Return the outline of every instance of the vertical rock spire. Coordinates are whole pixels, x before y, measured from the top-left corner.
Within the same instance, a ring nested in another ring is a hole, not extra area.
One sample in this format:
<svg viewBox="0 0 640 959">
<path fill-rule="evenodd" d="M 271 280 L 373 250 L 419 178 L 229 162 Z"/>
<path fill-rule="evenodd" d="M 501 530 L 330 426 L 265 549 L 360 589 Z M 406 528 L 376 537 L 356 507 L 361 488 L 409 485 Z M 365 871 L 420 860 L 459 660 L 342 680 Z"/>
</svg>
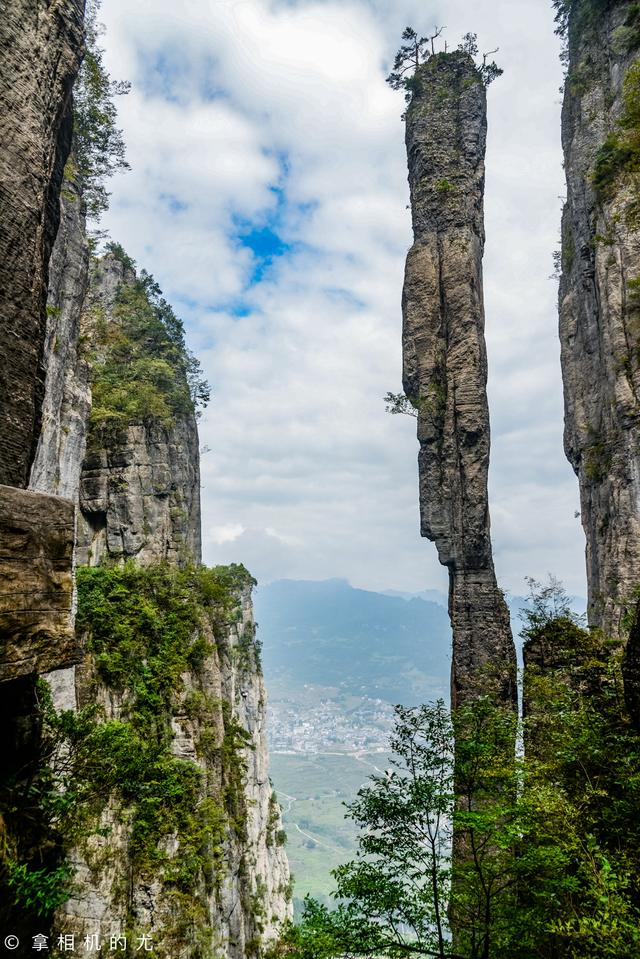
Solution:
<svg viewBox="0 0 640 959">
<path fill-rule="evenodd" d="M 496 582 L 491 548 L 487 485 L 490 440 L 486 382 L 487 375 L 482 278 L 484 161 L 486 137 L 486 94 L 482 76 L 467 52 L 439 53 L 419 67 L 411 87 L 413 94 L 406 116 L 406 138 L 414 243 L 407 256 L 403 297 L 403 385 L 406 393 L 418 409 L 420 511 L 422 535 L 436 543 L 440 562 L 449 569 L 449 608 L 453 631 L 452 706 L 458 706 L 487 689 L 497 689 L 499 700 L 509 703 L 516 700 L 516 661 L 507 607 Z"/>
</svg>

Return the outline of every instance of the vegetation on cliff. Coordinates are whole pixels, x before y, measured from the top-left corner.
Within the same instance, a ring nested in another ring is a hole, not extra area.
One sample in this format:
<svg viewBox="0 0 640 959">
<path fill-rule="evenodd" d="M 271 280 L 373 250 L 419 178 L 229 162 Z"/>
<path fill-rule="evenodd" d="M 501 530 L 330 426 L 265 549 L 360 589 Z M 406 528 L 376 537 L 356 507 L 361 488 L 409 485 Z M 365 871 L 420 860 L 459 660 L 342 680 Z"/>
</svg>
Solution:
<svg viewBox="0 0 640 959">
<path fill-rule="evenodd" d="M 456 51 L 447 51 L 446 42 L 444 51 L 437 52 L 435 46 L 437 40 L 443 32 L 443 28 L 437 28 L 434 33 L 426 37 L 420 37 L 412 27 L 407 26 L 401 36 L 405 42 L 399 49 L 394 60 L 393 69 L 385 81 L 394 89 L 401 89 L 405 91 L 405 101 L 409 103 L 420 84 L 419 68 L 431 59 L 440 59 L 453 56 L 460 53 L 465 53 L 475 61 L 480 56 L 476 33 L 466 33 Z M 489 62 L 488 57 L 498 51 L 494 50 L 482 55 L 482 59 L 476 64 L 478 80 L 487 86 L 503 73 L 494 60 Z"/>
<path fill-rule="evenodd" d="M 114 98 L 129 92 L 130 82 L 112 80 L 104 65 L 104 52 L 98 44 L 102 29 L 97 18 L 101 0 L 89 0 L 85 16 L 85 52 L 73 93 L 74 99 L 74 127 L 72 153 L 66 174 L 77 179 L 90 218 L 97 221 L 108 208 L 109 196 L 106 186 L 108 179 L 120 169 L 127 169 L 126 150 L 122 132 L 117 125 L 117 109 Z"/>
<path fill-rule="evenodd" d="M 275 954 L 305 959 L 343 956 L 434 956 L 451 959 L 612 959 L 640 951 L 640 886 L 636 867 L 640 854 L 640 829 L 636 816 L 640 790 L 640 740 L 625 711 L 620 654 L 598 634 L 585 630 L 572 614 L 562 592 L 554 583 L 536 593 L 524 627 L 528 661 L 525 693 L 527 710 L 520 732 L 526 752 L 506 762 L 504 744 L 512 739 L 514 714 L 482 698 L 460 710 L 453 720 L 474 731 L 456 744 L 455 774 L 453 725 L 441 703 L 412 710 L 398 708 L 393 742 L 396 769 L 370 779 L 348 811 L 361 829 L 358 858 L 335 871 L 335 910 L 308 899 L 301 926 L 291 929 Z M 472 854 L 451 865 L 451 829 Z M 457 937 L 452 945 L 446 915 L 455 916 Z"/>
<path fill-rule="evenodd" d="M 608 134 L 596 157 L 593 173 L 593 183 L 600 194 L 609 195 L 620 178 L 624 178 L 625 184 L 632 187 L 633 195 L 627 206 L 626 213 L 628 221 L 637 225 L 640 220 L 640 199 L 638 199 L 638 175 L 640 175 L 640 61 L 636 60 L 627 71 L 624 81 L 624 110 L 613 131 Z"/>
<path fill-rule="evenodd" d="M 194 917 L 198 906 L 195 886 L 215 887 L 225 872 L 223 841 L 228 834 L 243 835 L 245 813 L 243 749 L 247 748 L 248 735 L 234 720 L 226 703 L 216 702 L 198 685 L 198 679 L 216 644 L 220 654 L 226 648 L 228 629 L 240 617 L 239 594 L 254 582 L 242 566 L 174 568 L 163 564 L 142 569 L 131 562 L 119 567 L 79 568 L 77 632 L 86 639 L 87 655 L 103 688 L 122 702 L 117 718 L 106 718 L 101 705 L 84 705 L 78 712 L 54 710 L 46 682 L 38 685 L 37 744 L 31 764 L 2 786 L 1 809 L 3 820 L 20 842 L 4 845 L 0 867 L 0 885 L 8 915 L 17 908 L 45 920 L 73 890 L 64 855 L 72 847 L 84 849 L 90 862 L 100 868 L 89 840 L 100 831 L 100 816 L 107 798 L 128 830 L 131 867 L 135 874 L 163 880 L 178 912 Z M 201 765 L 175 756 L 172 751 L 172 718 L 183 713 L 200 728 L 199 752 L 211 770 L 206 782 Z M 184 684 L 186 675 L 194 677 L 194 688 L 186 690 Z M 180 849 L 177 856 L 169 853 L 168 838 Z"/>
<path fill-rule="evenodd" d="M 183 324 L 166 300 L 154 278 L 143 269 L 137 278 L 134 272 L 135 264 L 119 244 L 109 242 L 106 251 L 119 260 L 130 274 L 119 286 L 112 309 L 108 313 L 98 302 L 92 307 L 89 340 L 92 396 L 91 425 L 126 426 L 133 422 L 155 421 L 167 426 L 205 406 L 210 399 L 210 389 L 202 374 L 199 360 L 186 348 Z"/>
</svg>

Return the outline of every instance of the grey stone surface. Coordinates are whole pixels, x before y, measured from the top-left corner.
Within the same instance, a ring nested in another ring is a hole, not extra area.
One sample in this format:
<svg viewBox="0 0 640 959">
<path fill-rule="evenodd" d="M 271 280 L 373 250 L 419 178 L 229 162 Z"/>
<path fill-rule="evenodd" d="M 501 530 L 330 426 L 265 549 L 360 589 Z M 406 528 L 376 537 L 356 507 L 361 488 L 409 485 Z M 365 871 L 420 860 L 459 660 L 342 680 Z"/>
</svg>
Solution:
<svg viewBox="0 0 640 959">
<path fill-rule="evenodd" d="M 203 942 L 213 955 L 234 959 L 245 959 L 257 943 L 272 940 L 284 920 L 291 917 L 291 907 L 286 894 L 290 876 L 284 847 L 277 843 L 276 834 L 282 827 L 279 811 L 271 802 L 265 723 L 265 690 L 254 646 L 246 647 L 245 630 L 253 631 L 253 618 L 249 589 L 238 595 L 239 620 L 229 625 L 224 639 L 215 640 L 211 623 L 203 622 L 202 633 L 213 649 L 200 667 L 183 675 L 183 688 L 174 700 L 172 748 L 176 756 L 196 762 L 202 770 L 206 796 L 220 797 L 231 771 L 204 757 L 198 747 L 204 720 L 194 718 L 186 703 L 194 693 L 204 694 L 213 705 L 204 722 L 222 743 L 226 723 L 233 720 L 249 733 L 249 742 L 240 757 L 246 764 L 241 814 L 247 818 L 244 838 L 228 827 L 224 844 L 224 874 L 220 885 L 207 886 L 203 876 L 194 876 L 190 899 L 209 916 L 209 922 L 195 929 L 183 923 L 180 905 L 165 882 L 160 867 L 152 882 L 131 874 L 131 835 L 126 811 L 110 796 L 101 812 L 100 827 L 72 855 L 75 877 L 74 893 L 58 914 L 57 927 L 80 938 L 97 932 L 104 940 L 133 926 L 136 935 L 146 931 L 152 935 L 158 957 L 197 957 Z M 125 715 L 127 694 L 119 695 L 102 685 L 90 655 L 76 670 L 76 692 L 79 706 L 97 702 L 108 720 Z M 170 837 L 164 847 L 171 858 L 181 856 L 180 842 Z M 58 680 L 57 690 L 69 700 L 68 685 Z M 231 707 L 227 715 L 222 707 L 223 701 Z"/>
<path fill-rule="evenodd" d="M 212 622 L 202 622 L 202 633 L 213 649 L 201 667 L 183 675 L 183 692 L 177 693 L 172 721 L 172 749 L 177 756 L 197 763 L 203 771 L 204 795 L 218 801 L 232 770 L 203 758 L 198 747 L 203 720 L 194 720 L 182 705 L 191 692 L 203 694 L 212 705 L 205 722 L 216 730 L 221 741 L 230 718 L 248 732 L 251 746 L 241 756 L 246 765 L 241 801 L 247 832 L 242 839 L 229 826 L 224 843 L 224 876 L 219 886 L 208 884 L 203 876 L 194 876 L 190 898 L 208 918 L 197 930 L 184 923 L 180 900 L 159 871 L 152 881 L 133 876 L 130 815 L 113 796 L 106 796 L 97 830 L 71 852 L 75 892 L 58 913 L 56 927 L 79 938 L 98 933 L 104 942 L 131 929 L 132 921 L 138 934 L 150 932 L 158 957 L 196 959 L 204 941 L 211 954 L 226 959 L 243 959 L 259 940 L 268 941 L 292 910 L 288 899 L 289 871 L 284 848 L 275 839 L 281 824 L 279 810 L 271 801 L 265 726 L 265 689 L 255 650 L 248 655 L 244 632 L 253 628 L 250 591 L 238 596 L 238 620 L 229 624 L 225 641 L 214 641 Z M 81 243 L 67 242 L 68 259 L 63 262 L 61 289 L 68 290 L 64 368 L 50 377 L 52 417 L 39 460 L 41 482 L 74 482 L 79 499 L 78 562 L 89 565 L 133 559 L 144 565 L 165 561 L 176 565 L 200 560 L 199 448 L 195 416 L 187 414 L 168 427 L 151 421 L 126 424 L 116 430 L 91 427 L 81 472 L 63 468 L 56 479 L 55 464 L 62 451 L 81 449 L 87 406 L 83 365 L 74 350 L 75 320 L 81 299 L 85 249 Z M 78 667 L 48 674 L 57 709 L 97 703 L 107 719 L 126 717 L 126 693 L 119 695 L 102 683 L 90 653 Z M 82 331 L 90 349 L 96 305 L 102 321 L 117 323 L 113 308 L 121 285 L 135 282 L 135 273 L 109 253 L 93 264 L 89 291 L 82 307 Z M 172 858 L 183 854 L 177 839 L 169 837 L 165 849 Z M 78 208 L 69 211 L 69 239 L 75 238 Z"/>
<path fill-rule="evenodd" d="M 60 186 L 71 140 L 71 88 L 80 63 L 84 0 L 16 0 L 4 5 L 0 22 L 0 211 L 0 317 L 3 333 L 3 348 L 0 357 L 0 483 L 26 488 L 39 430 L 44 383 L 43 353 L 46 329 L 46 299 L 49 258 L 58 227 Z"/>
<path fill-rule="evenodd" d="M 436 543 L 440 562 L 449 569 L 449 609 L 453 628 L 452 703 L 456 706 L 491 685 L 506 702 L 516 702 L 516 660 L 506 604 L 496 582 L 491 547 L 487 485 L 490 439 L 486 383 L 487 369 L 482 281 L 484 161 L 486 137 L 486 92 L 470 56 L 457 52 L 433 56 L 416 74 L 418 85 L 406 115 L 406 137 L 414 242 L 407 258 L 403 296 L 403 382 L 405 391 L 418 407 L 419 480 L 422 535 Z"/>
<path fill-rule="evenodd" d="M 78 529 L 78 563 L 85 565 L 96 565 L 107 558 L 123 559 L 132 558 L 143 564 L 165 560 L 177 563 L 200 562 L 201 549 L 199 441 L 195 414 L 191 412 L 178 418 L 173 426 L 168 427 L 152 420 L 125 424 L 120 428 L 95 426 L 90 429 L 80 483 L 80 513 Z M 96 305 L 103 321 L 117 323 L 113 308 L 119 288 L 135 281 L 135 273 L 110 253 L 93 264 L 90 293 L 86 305 L 82 329 L 90 344 Z"/>
<path fill-rule="evenodd" d="M 639 424 L 640 356 L 638 349 L 638 311 L 630 295 L 628 281 L 640 275 L 640 231 L 628 223 L 625 212 L 635 186 L 622 177 L 607 196 L 598 196 L 591 179 L 597 153 L 622 112 L 622 86 L 626 70 L 639 53 L 621 41 L 621 29 L 633 5 L 630 1 L 607 3 L 586 30 L 575 16 L 569 20 L 569 75 L 575 79 L 566 82 L 562 118 L 562 136 L 568 196 L 562 219 L 562 274 L 559 293 L 561 354 L 565 405 L 565 451 L 579 479 L 582 524 L 585 532 L 589 622 L 616 636 L 621 628 L 621 618 L 640 581 L 640 428 Z"/>
<path fill-rule="evenodd" d="M 46 374 L 41 430 L 30 478 L 30 488 L 77 500 L 81 470 L 86 448 L 86 430 L 91 401 L 88 364 L 80 349 L 80 326 L 88 284 L 89 251 L 86 230 L 84 205 L 76 183 L 71 179 L 65 179 L 62 192 L 60 225 L 50 261 L 47 309 L 47 331 L 44 355 Z"/>
</svg>

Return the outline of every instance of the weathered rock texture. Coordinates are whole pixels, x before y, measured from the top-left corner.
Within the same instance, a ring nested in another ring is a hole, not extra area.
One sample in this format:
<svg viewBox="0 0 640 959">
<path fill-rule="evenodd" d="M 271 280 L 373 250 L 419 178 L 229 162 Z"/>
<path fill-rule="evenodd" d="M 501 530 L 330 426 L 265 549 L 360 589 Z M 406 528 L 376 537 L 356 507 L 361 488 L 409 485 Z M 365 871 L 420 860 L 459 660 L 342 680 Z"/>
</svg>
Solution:
<svg viewBox="0 0 640 959">
<path fill-rule="evenodd" d="M 78 563 L 96 566 L 106 558 L 133 558 L 144 564 L 165 560 L 178 563 L 200 561 L 201 553 L 199 442 L 195 414 L 191 409 L 169 426 L 151 418 L 134 422 L 99 423 L 91 425 L 80 484 L 80 512 L 78 539 Z M 136 276 L 131 268 L 111 254 L 107 254 L 93 266 L 90 294 L 86 303 L 83 327 L 90 345 L 97 312 L 101 322 L 116 324 L 114 306 L 122 287 L 135 282 Z"/>
<path fill-rule="evenodd" d="M 70 177 L 64 182 L 60 231 L 59 194 L 71 139 L 70 96 L 82 45 L 83 0 L 14 0 L 0 18 L 0 182 L 0 311 L 5 339 L 0 368 L 0 484 L 31 485 L 31 491 L 0 486 L 0 680 L 14 680 L 3 685 L 3 727 L 11 740 L 3 755 L 0 876 L 0 918 L 27 943 L 37 927 L 27 902 L 18 905 L 6 866 L 13 857 L 31 868 L 56 868 L 62 848 L 72 847 L 73 895 L 55 919 L 61 931 L 100 937 L 105 952 L 112 934 L 129 936 L 128 956 L 136 951 L 135 933 L 151 935 L 158 959 L 242 959 L 256 955 L 291 911 L 288 872 L 279 810 L 268 779 L 265 728 L 265 695 L 246 579 L 235 591 L 236 612 L 223 625 L 212 605 L 190 632 L 197 652 L 173 689 L 170 707 L 152 714 L 150 725 L 159 747 L 194 765 L 181 764 L 183 774 L 199 784 L 198 803 L 212 814 L 190 850 L 168 831 L 157 854 L 157 870 L 137 871 L 131 809 L 119 804 L 117 787 L 94 797 L 99 816 L 95 831 L 61 836 L 32 787 L 42 769 L 38 675 L 46 674 L 57 710 L 98 703 L 104 720 L 125 720 L 136 691 L 108 684 L 91 651 L 79 664 L 79 650 L 90 638 L 73 634 L 73 562 L 75 503 L 79 503 L 78 558 L 86 564 L 135 560 L 140 566 L 185 567 L 191 575 L 200 558 L 200 488 L 197 426 L 186 382 L 187 355 L 172 369 L 161 349 L 137 359 L 150 375 L 140 378 L 150 405 L 140 416 L 126 416 L 127 396 L 115 400 L 102 383 L 103 410 L 90 412 L 91 391 L 108 349 L 120 338 L 118 306 L 122 289 L 138 282 L 128 260 L 108 254 L 95 263 L 90 287 L 83 201 Z M 168 412 L 149 384 L 154 375 L 163 380 L 174 404 Z M 173 351 L 181 349 L 179 325 L 173 316 Z M 18 806 L 22 788 L 30 799 L 22 817 Z M 151 788 L 140 801 L 161 803 Z M 151 315 L 150 335 L 160 335 Z M 47 917 L 37 917 L 47 933 Z"/>
<path fill-rule="evenodd" d="M 0 569 L 2 573 L 0 596 L 0 682 L 68 665 L 78 661 L 78 652 L 72 622 L 73 583 L 74 505 L 67 500 L 0 485 Z"/>
<path fill-rule="evenodd" d="M 628 26 L 635 5 L 631 2 L 593 3 L 585 0 L 574 4 L 568 27 L 569 69 L 564 93 L 562 135 L 568 195 L 562 219 L 562 272 L 559 295 L 560 331 L 565 407 L 565 451 L 579 479 L 582 522 L 586 537 L 589 622 L 615 635 L 620 631 L 622 614 L 640 581 L 640 426 L 638 396 L 640 384 L 639 315 L 628 281 L 640 276 L 640 231 L 629 223 L 626 211 L 634 186 L 622 176 L 608 190 L 597 190 L 593 181 L 594 164 L 609 132 L 614 129 L 623 109 L 623 82 L 628 67 L 637 58 L 639 33 Z"/>
<path fill-rule="evenodd" d="M 78 559 L 81 564 L 96 565 L 106 558 L 133 558 L 144 564 L 165 560 L 173 562 L 200 561 L 199 493 L 198 437 L 193 418 L 189 416 L 170 428 L 158 424 L 137 424 L 106 434 L 102 446 L 95 433 L 91 435 L 82 473 L 80 491 L 81 517 L 79 522 Z"/>
<path fill-rule="evenodd" d="M 4 335 L 0 370 L 0 482 L 7 485 L 26 487 L 39 430 L 44 383 L 42 360 L 46 328 L 46 303 L 49 255 L 58 229 L 60 188 L 71 139 L 71 90 L 80 62 L 84 0 L 16 0 L 4 6 L 0 23 L 0 184 L 0 318 Z"/>
<path fill-rule="evenodd" d="M 64 181 L 61 199 L 61 219 L 49 266 L 49 288 L 47 304 L 47 332 L 44 355 L 46 374 L 41 430 L 30 478 L 30 488 L 77 500 L 81 470 L 86 448 L 86 430 L 91 401 L 89 385 L 89 367 L 80 350 L 80 326 L 88 285 L 89 248 L 86 233 L 84 205 L 75 180 L 68 178 Z"/>
<path fill-rule="evenodd" d="M 487 374 L 482 283 L 484 161 L 486 137 L 486 94 L 479 74 L 469 56 L 459 52 L 433 56 L 416 74 L 416 89 L 406 114 L 406 136 L 414 241 L 407 258 L 403 296 L 403 380 L 405 392 L 418 408 L 419 474 L 422 535 L 436 543 L 440 562 L 449 568 L 449 608 L 453 631 L 452 702 L 455 707 L 495 683 L 500 697 L 509 703 L 516 698 L 516 663 L 507 607 L 497 586 L 492 556 L 487 488 L 490 438 L 486 383 Z"/>
<path fill-rule="evenodd" d="M 212 650 L 201 665 L 182 675 L 183 687 L 174 697 L 171 721 L 173 755 L 196 764 L 203 774 L 202 799 L 218 803 L 226 795 L 227 811 L 222 848 L 206 870 L 194 871 L 188 894 L 169 877 L 185 854 L 180 842 L 169 834 L 161 849 L 169 858 L 165 866 L 160 859 L 152 876 L 136 867 L 132 848 L 131 813 L 112 795 L 104 805 L 95 831 L 72 853 L 75 893 L 58 914 L 57 929 L 82 941 L 86 935 L 97 934 L 106 945 L 112 937 L 127 936 L 132 948 L 144 933 L 151 935 L 155 955 L 163 958 L 200 957 L 244 959 L 261 954 L 262 945 L 273 938 L 281 925 L 291 915 L 288 865 L 282 842 L 282 823 L 269 780 L 265 724 L 265 693 L 255 641 L 250 587 L 243 587 L 238 594 L 237 618 L 220 637 L 212 622 L 203 621 L 201 634 Z M 61 680 L 52 675 L 54 694 L 61 708 L 99 704 L 107 720 L 126 717 L 132 691 L 116 692 L 101 680 L 91 654 L 76 671 L 75 688 L 61 670 Z M 236 725 L 248 732 L 247 744 L 221 762 L 217 753 Z M 197 696 L 208 704 L 203 713 L 193 712 Z M 213 739 L 218 745 L 213 751 L 202 746 Z"/>
<path fill-rule="evenodd" d="M 169 735 L 174 756 L 194 762 L 203 774 L 202 799 L 218 804 L 236 781 L 236 824 L 228 811 L 222 852 L 210 866 L 210 874 L 195 872 L 187 895 L 167 877 L 185 853 L 180 843 L 168 836 L 162 850 L 171 860 L 165 871 L 159 866 L 153 877 L 136 867 L 130 812 L 114 794 L 106 796 L 94 830 L 71 851 L 75 893 L 56 918 L 56 931 L 75 934 L 77 942 L 96 933 L 107 946 L 112 936 L 126 935 L 133 951 L 137 935 L 150 934 L 158 957 L 218 957 L 240 959 L 254 955 L 291 913 L 288 866 L 283 846 L 280 813 L 269 782 L 265 722 L 265 693 L 254 634 L 249 586 L 237 594 L 238 610 L 222 637 L 204 617 L 200 636 L 212 649 L 203 663 L 182 675 L 183 687 L 174 697 Z M 64 356 L 48 377 L 45 427 L 31 481 L 64 490 L 79 498 L 78 563 L 85 565 L 134 560 L 143 567 L 164 562 L 177 567 L 200 562 L 199 446 L 196 419 L 192 408 L 169 423 L 150 416 L 130 422 L 122 415 L 88 421 L 86 362 L 77 349 L 79 326 L 94 379 L 111 342 L 118 342 L 118 301 L 124 287 L 135 285 L 137 276 L 126 259 L 109 254 L 94 262 L 86 291 L 86 244 L 82 242 L 82 207 L 65 198 L 63 225 L 54 263 L 61 267 L 50 296 L 61 311 L 51 313 L 50 352 L 58 336 Z M 97 702 L 105 720 L 126 718 L 133 691 L 113 689 L 102 677 L 90 651 L 80 666 L 47 674 L 57 709 L 73 709 Z M 222 744 L 234 725 L 247 732 L 248 746 L 215 762 L 201 745 L 213 733 Z M 88 434 L 82 470 L 76 469 L 76 456 L 83 450 L 85 430 Z M 195 714 L 191 705 L 198 698 L 210 705 Z"/>
</svg>

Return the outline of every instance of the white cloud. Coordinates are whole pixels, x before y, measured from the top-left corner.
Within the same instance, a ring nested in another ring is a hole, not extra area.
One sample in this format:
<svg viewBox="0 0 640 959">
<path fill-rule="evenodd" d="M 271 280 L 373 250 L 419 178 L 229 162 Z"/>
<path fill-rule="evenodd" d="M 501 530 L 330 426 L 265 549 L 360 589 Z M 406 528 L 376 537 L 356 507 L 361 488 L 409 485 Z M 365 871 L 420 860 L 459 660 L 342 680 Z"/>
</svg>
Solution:
<svg viewBox="0 0 640 959">
<path fill-rule="evenodd" d="M 120 112 L 133 170 L 116 178 L 107 227 L 156 278 L 187 321 L 190 338 L 214 387 L 214 399 L 201 424 L 202 442 L 212 449 L 202 462 L 205 558 L 210 562 L 243 561 L 259 578 L 345 576 L 359 586 L 414 590 L 444 583 L 433 546 L 419 538 L 415 421 L 385 415 L 381 397 L 400 385 L 400 301 L 404 256 L 411 239 L 400 96 L 385 85 L 384 77 L 404 26 L 444 23 L 451 43 L 468 30 L 479 29 L 481 48 L 499 47 L 505 74 L 489 91 L 490 126 L 487 165 L 485 282 L 493 442 L 491 488 L 494 541 L 499 578 L 512 592 L 522 592 L 524 576 L 556 572 L 573 592 L 584 592 L 582 535 L 574 515 L 577 485 L 561 450 L 562 411 L 554 284 L 548 278 L 559 227 L 559 195 L 562 191 L 558 89 L 561 79 L 551 12 L 536 0 L 478 0 L 472 16 L 464 0 L 444 2 L 361 0 L 184 0 L 179 6 L 166 0 L 110 0 L 105 7 L 107 59 L 113 75 L 134 81 Z M 240 224 L 270 224 L 292 248 L 251 285 L 255 256 L 239 240 Z"/>
<path fill-rule="evenodd" d="M 230 523 L 219 526 L 212 527 L 209 532 L 210 539 L 214 544 L 221 545 L 233 542 L 241 536 L 245 532 L 245 528 L 240 523 Z"/>
</svg>

